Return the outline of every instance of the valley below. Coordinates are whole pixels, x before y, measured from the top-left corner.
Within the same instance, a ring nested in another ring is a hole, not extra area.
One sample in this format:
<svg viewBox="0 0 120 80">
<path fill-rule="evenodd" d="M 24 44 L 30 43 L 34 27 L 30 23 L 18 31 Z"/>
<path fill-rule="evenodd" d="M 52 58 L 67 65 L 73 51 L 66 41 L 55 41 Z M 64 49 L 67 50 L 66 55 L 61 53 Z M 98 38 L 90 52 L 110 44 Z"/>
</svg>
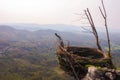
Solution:
<svg viewBox="0 0 120 80">
<path fill-rule="evenodd" d="M 56 33 L 60 34 L 63 38 L 67 46 L 68 40 L 70 43 L 70 45 L 75 46 L 80 46 L 91 47 L 96 48 L 95 41 L 93 35 L 88 33 L 84 33 L 82 32 L 78 33 L 62 31 L 55 30 L 49 29 L 42 29 L 34 31 L 30 31 L 25 29 L 17 29 L 12 27 L 8 25 L 0 25 L 0 80 L 74 80 L 74 78 L 67 75 L 64 71 L 60 69 L 59 63 L 57 59 L 56 54 L 57 40 L 54 34 L 55 33 Z M 115 66 L 119 69 L 120 67 L 120 38 L 118 34 L 116 33 L 111 33 L 111 38 L 112 52 L 113 62 Z M 101 37 L 101 42 L 102 46 L 107 53 L 107 51 L 106 36 L 101 35 L 104 33 L 100 33 L 102 38 Z"/>
</svg>

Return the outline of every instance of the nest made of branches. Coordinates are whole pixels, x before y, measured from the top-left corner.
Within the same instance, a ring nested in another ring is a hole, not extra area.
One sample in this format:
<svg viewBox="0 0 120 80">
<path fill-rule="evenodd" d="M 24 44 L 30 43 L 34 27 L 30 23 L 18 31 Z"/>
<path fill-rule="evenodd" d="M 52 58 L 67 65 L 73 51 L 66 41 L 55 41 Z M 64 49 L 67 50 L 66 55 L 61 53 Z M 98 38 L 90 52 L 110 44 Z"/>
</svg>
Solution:
<svg viewBox="0 0 120 80">
<path fill-rule="evenodd" d="M 70 75 L 75 76 L 75 74 L 76 72 L 76 75 L 79 75 L 79 78 L 83 78 L 86 74 L 88 69 L 88 66 L 92 65 L 95 66 L 100 67 L 113 68 L 112 61 L 111 63 L 111 58 L 110 58 L 105 55 L 108 55 L 99 50 L 94 48 L 82 47 L 77 47 L 73 46 L 65 47 L 58 46 L 57 50 L 56 51 L 56 55 L 57 53 L 59 63 L 61 68 Z M 73 71 L 75 72 L 74 74 Z"/>
<path fill-rule="evenodd" d="M 75 77 L 77 79 L 75 80 L 79 80 L 83 78 L 84 78 L 88 71 L 88 67 L 92 65 L 92 66 L 104 68 L 110 68 L 108 69 L 114 68 L 113 64 L 112 63 L 111 57 L 102 51 L 102 49 L 91 48 L 87 47 L 83 47 L 69 46 L 70 45 L 65 46 L 62 38 L 56 33 L 55 34 L 55 35 L 58 39 L 58 46 L 56 52 L 60 66 L 64 71 L 70 75 Z"/>
</svg>

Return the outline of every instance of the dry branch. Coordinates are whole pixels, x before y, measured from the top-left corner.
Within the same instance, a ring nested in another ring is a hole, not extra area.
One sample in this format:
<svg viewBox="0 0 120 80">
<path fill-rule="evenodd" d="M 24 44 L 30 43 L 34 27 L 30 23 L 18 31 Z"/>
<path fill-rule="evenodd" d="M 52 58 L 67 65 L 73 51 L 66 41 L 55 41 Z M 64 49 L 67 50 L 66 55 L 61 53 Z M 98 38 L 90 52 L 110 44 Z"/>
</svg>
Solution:
<svg viewBox="0 0 120 80">
<path fill-rule="evenodd" d="M 62 38 L 56 33 L 55 32 L 55 36 L 58 38 L 59 46 L 60 46 L 64 47 L 64 43 Z"/>
<path fill-rule="evenodd" d="M 88 10 L 84 10 L 86 16 L 88 20 L 90 25 L 91 25 L 92 31 L 92 32 L 94 35 L 96 40 L 96 44 L 98 48 L 98 49 L 102 51 L 102 50 L 99 40 L 98 34 L 94 24 L 93 19 L 90 12 L 88 8 L 86 9 Z"/>
<path fill-rule="evenodd" d="M 106 30 L 107 37 L 108 47 L 109 50 L 108 51 L 109 57 L 111 57 L 111 47 L 109 34 L 107 22 L 107 15 L 106 11 L 103 0 L 101 0 L 103 11 L 100 6 L 99 9 L 104 20 L 104 22 Z"/>
<path fill-rule="evenodd" d="M 63 54 L 66 58 L 74 74 L 75 78 L 76 78 L 76 80 L 80 80 L 78 74 L 76 72 L 72 63 L 74 59 L 72 57 L 69 52 L 67 52 L 67 50 L 64 48 L 64 44 L 62 38 L 56 32 L 55 35 L 59 39 L 59 43 L 60 45 L 59 45 L 59 49 L 61 49 L 61 51 L 63 51 L 65 53 Z M 68 55 L 70 55 L 70 58 L 69 57 Z M 70 59 L 71 58 L 71 59 Z"/>
</svg>

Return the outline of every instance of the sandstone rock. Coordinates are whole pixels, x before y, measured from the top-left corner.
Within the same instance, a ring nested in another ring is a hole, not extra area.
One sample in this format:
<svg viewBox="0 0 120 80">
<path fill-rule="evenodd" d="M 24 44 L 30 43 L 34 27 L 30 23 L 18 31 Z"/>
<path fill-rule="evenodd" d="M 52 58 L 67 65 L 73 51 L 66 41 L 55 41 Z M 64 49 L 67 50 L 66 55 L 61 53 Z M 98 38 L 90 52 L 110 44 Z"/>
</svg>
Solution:
<svg viewBox="0 0 120 80">
<path fill-rule="evenodd" d="M 103 68 L 99 69 L 96 67 L 92 66 L 88 68 L 88 72 L 85 77 L 86 78 L 81 79 L 84 80 L 120 80 L 120 76 L 118 72 L 119 71 L 114 70 L 116 69 L 111 69 L 105 68 L 107 69 Z"/>
</svg>

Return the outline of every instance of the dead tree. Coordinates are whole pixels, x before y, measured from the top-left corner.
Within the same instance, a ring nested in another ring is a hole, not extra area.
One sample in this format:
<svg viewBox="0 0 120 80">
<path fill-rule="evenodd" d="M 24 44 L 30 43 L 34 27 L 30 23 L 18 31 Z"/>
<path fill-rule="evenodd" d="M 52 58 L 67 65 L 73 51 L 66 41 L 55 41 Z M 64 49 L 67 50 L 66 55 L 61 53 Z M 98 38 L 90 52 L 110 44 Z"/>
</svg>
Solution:
<svg viewBox="0 0 120 80">
<path fill-rule="evenodd" d="M 86 16 L 92 29 L 92 31 L 91 31 L 94 35 L 96 40 L 96 44 L 98 48 L 98 49 L 102 51 L 101 45 L 100 44 L 98 35 L 94 22 L 90 12 L 88 8 L 86 9 L 88 10 L 84 10 Z"/>
<path fill-rule="evenodd" d="M 104 20 L 104 22 L 106 30 L 107 37 L 108 47 L 108 53 L 110 58 L 111 56 L 111 49 L 110 40 L 108 28 L 107 21 L 107 15 L 106 11 L 103 0 L 101 0 L 103 11 L 100 6 L 99 9 Z"/>
<path fill-rule="evenodd" d="M 97 32 L 96 27 L 93 20 L 92 16 L 88 8 L 85 10 L 84 11 L 86 17 L 90 25 L 92 30 L 87 29 L 83 27 L 83 29 L 84 29 L 94 34 L 96 40 L 96 44 L 98 48 L 99 49 L 95 49 L 96 53 L 92 55 L 95 56 L 95 58 L 91 57 L 91 54 L 87 54 L 90 53 L 91 52 L 93 53 L 94 51 L 95 50 L 93 48 L 92 50 L 88 52 L 84 51 L 85 50 L 91 49 L 91 48 L 74 47 L 70 46 L 69 48 L 69 44 L 67 49 L 63 42 L 62 38 L 56 33 L 55 34 L 58 39 L 59 43 L 59 47 L 57 48 L 59 48 L 56 52 L 58 56 L 59 62 L 60 62 L 59 64 L 63 67 L 60 67 L 71 75 L 75 77 L 76 80 L 89 80 L 87 79 L 94 80 L 98 79 L 103 80 L 103 79 L 106 80 L 114 80 L 112 79 L 118 80 L 116 79 L 120 77 L 119 76 L 118 72 L 116 72 L 114 68 L 115 68 L 110 57 L 111 57 L 110 53 L 111 51 L 109 35 L 107 25 L 107 16 L 103 1 L 104 0 L 101 0 L 103 8 L 103 10 L 99 7 L 101 13 L 105 21 L 105 26 L 107 35 L 109 50 L 109 57 L 105 55 L 100 44 L 99 37 Z M 92 68 L 88 67 L 85 66 L 89 65 L 87 64 L 95 66 L 99 66 L 103 68 L 97 70 L 97 67 Z M 102 53 L 100 58 L 96 57 L 95 55 L 97 54 L 101 55 L 99 54 Z M 115 71 L 109 71 L 113 69 Z M 87 55 L 88 56 L 84 56 L 86 53 Z M 83 53 L 84 55 L 82 55 Z M 109 75 L 110 74 L 112 75 Z"/>
</svg>

